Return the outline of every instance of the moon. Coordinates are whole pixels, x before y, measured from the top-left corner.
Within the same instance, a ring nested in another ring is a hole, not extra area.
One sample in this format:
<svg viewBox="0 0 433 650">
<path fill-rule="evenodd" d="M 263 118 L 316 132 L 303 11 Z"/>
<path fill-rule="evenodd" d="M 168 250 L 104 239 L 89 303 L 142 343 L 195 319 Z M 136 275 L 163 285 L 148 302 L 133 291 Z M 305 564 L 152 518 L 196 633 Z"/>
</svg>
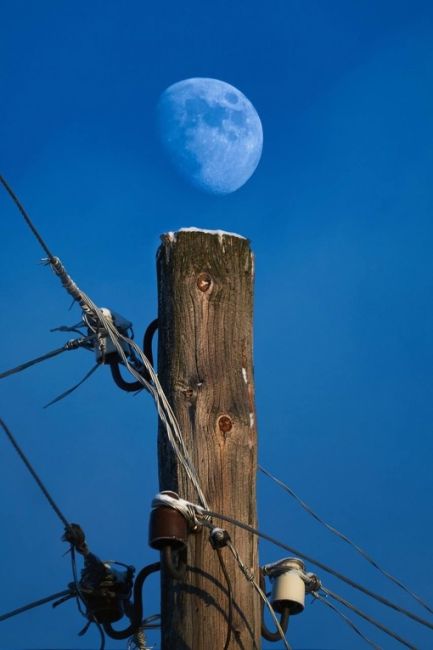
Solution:
<svg viewBox="0 0 433 650">
<path fill-rule="evenodd" d="M 260 119 L 252 103 L 235 87 L 223 81 L 210 78 L 190 78 L 171 85 L 162 93 L 157 106 L 158 129 L 163 147 L 176 170 L 195 187 L 211 194 L 224 195 L 235 191 L 245 184 L 254 172 L 260 160 L 263 144 L 263 132 Z"/>
</svg>

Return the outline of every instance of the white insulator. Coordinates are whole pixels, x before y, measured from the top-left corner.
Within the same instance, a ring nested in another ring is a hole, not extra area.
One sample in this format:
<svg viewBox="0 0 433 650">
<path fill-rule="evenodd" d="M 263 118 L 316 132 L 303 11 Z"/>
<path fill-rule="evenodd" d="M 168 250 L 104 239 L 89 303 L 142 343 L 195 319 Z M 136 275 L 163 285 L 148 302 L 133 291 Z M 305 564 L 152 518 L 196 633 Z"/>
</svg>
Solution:
<svg viewBox="0 0 433 650">
<path fill-rule="evenodd" d="M 277 612 L 281 612 L 285 607 L 289 608 L 290 615 L 300 614 L 304 609 L 305 601 L 305 582 L 302 576 L 305 570 L 303 562 L 296 558 L 289 558 L 264 567 L 265 573 L 271 578 L 272 588 L 271 602 L 273 607 Z"/>
</svg>

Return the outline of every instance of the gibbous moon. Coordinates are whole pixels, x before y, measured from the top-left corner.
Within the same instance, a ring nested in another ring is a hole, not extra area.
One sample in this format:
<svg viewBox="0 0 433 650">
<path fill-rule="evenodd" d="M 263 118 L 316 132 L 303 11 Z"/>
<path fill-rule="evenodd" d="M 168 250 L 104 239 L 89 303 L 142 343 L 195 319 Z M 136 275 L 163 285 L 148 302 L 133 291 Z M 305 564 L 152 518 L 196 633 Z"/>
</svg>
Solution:
<svg viewBox="0 0 433 650">
<path fill-rule="evenodd" d="M 263 133 L 260 119 L 251 102 L 235 87 L 223 81 L 209 78 L 191 78 L 173 84 L 162 93 L 157 108 L 159 132 L 163 146 L 175 168 L 188 181 L 198 188 L 209 193 L 222 195 L 233 192 L 246 183 L 256 169 L 262 153 Z"/>
</svg>

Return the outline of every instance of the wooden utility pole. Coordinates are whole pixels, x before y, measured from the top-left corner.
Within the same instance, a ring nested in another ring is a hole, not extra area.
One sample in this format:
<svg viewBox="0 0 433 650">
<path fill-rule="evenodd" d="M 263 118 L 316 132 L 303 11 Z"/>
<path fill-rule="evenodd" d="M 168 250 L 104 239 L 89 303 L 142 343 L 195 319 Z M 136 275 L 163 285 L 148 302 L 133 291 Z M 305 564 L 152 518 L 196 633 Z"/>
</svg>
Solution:
<svg viewBox="0 0 433 650">
<path fill-rule="evenodd" d="M 229 515 L 256 526 L 256 464 L 257 448 L 252 351 L 253 257 L 247 240 L 237 235 L 191 230 L 163 235 L 157 258 L 159 302 L 159 339 L 158 366 L 159 378 L 176 415 L 211 510 Z M 161 588 L 162 650 L 223 650 L 226 641 L 228 622 L 228 603 L 226 582 L 216 553 L 209 541 L 209 531 L 205 528 L 188 538 L 186 578 L 177 582 L 163 571 Z M 232 583 L 234 599 L 231 649 L 255 650 L 260 648 L 260 604 L 257 594 L 241 572 L 228 548 L 221 550 Z M 174 456 L 161 426 L 158 445 L 160 489 L 176 491 L 180 497 L 198 503 L 196 491 Z M 258 579 L 257 539 L 240 529 L 216 520 L 214 525 L 226 528 L 244 563 Z"/>
</svg>

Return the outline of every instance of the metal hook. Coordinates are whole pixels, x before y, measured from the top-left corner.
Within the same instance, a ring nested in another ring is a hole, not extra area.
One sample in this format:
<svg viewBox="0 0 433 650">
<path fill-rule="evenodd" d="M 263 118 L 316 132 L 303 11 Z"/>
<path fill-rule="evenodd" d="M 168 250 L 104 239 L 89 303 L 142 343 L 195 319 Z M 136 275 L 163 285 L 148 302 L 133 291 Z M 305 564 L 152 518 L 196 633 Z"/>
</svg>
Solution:
<svg viewBox="0 0 433 650">
<path fill-rule="evenodd" d="M 180 581 L 184 580 L 186 572 L 186 547 L 178 549 L 176 553 L 177 557 L 177 561 L 175 564 L 174 555 L 175 549 L 170 545 L 166 544 L 161 549 L 161 555 L 164 566 L 167 571 L 172 578 Z"/>
<path fill-rule="evenodd" d="M 274 642 L 281 641 L 281 635 L 279 631 L 272 632 L 268 629 L 264 620 L 264 606 L 262 603 L 262 614 L 261 633 L 262 637 L 269 641 Z M 285 607 L 281 613 L 280 624 L 282 631 L 286 633 L 288 626 L 290 613 L 288 607 Z"/>
<path fill-rule="evenodd" d="M 142 622 L 143 614 L 142 589 L 146 578 L 153 573 L 160 570 L 160 562 L 156 562 L 143 568 L 137 575 L 134 585 L 134 601 L 131 605 L 130 610 L 127 615 L 130 620 L 130 624 L 125 630 L 115 630 L 110 623 L 106 622 L 102 624 L 105 632 L 111 638 L 119 640 L 128 638 L 137 632 Z"/>
<path fill-rule="evenodd" d="M 122 377 L 120 370 L 120 364 L 118 360 L 114 359 L 109 363 L 112 376 L 114 381 L 119 388 L 127 392 L 136 392 L 144 388 L 143 384 L 139 381 L 129 382 Z M 149 325 L 145 333 L 143 343 L 143 352 L 153 367 L 153 360 L 152 345 L 153 337 L 158 327 L 158 319 L 154 319 Z M 146 381 L 151 382 L 150 376 L 146 368 L 143 368 L 140 372 Z"/>
</svg>

